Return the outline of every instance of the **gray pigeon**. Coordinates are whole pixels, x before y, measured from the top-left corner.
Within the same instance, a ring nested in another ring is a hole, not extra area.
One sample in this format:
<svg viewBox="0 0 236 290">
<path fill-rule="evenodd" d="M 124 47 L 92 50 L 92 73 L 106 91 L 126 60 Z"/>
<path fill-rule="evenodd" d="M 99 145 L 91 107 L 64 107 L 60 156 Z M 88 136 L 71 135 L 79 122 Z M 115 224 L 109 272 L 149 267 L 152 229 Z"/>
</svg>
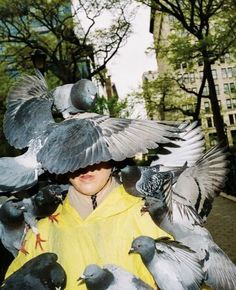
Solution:
<svg viewBox="0 0 236 290">
<path fill-rule="evenodd" d="M 57 87 L 53 92 L 54 104 L 59 112 L 61 112 L 65 119 L 71 116 L 71 114 L 90 110 L 92 109 L 96 101 L 97 88 L 93 82 L 89 80 L 85 79 L 81 79 L 74 84 L 68 84 L 61 86 Z"/>
<path fill-rule="evenodd" d="M 184 290 L 188 289 L 195 290 L 200 289 L 203 279 L 203 271 L 199 260 L 195 252 L 181 243 L 164 238 L 162 238 L 155 240 L 153 238 L 146 236 L 138 236 L 132 243 L 129 253 L 136 253 L 140 254 L 142 260 L 145 265 L 152 275 L 156 283 L 161 290 L 168 290 L 172 289 L 177 290 Z"/>
<path fill-rule="evenodd" d="M 52 222 L 58 222 L 57 217 L 53 214 L 56 210 L 59 204 L 61 204 L 63 200 L 63 190 L 60 185 L 50 184 L 40 189 L 37 193 L 32 196 L 28 198 L 25 198 L 17 204 L 20 205 L 24 208 L 24 218 L 25 222 L 32 230 L 36 236 L 36 247 L 39 246 L 43 250 L 42 244 L 41 243 L 45 241 L 41 237 L 39 232 L 37 228 L 37 220 L 42 218 L 49 217 Z"/>
<path fill-rule="evenodd" d="M 24 208 L 13 199 L 9 199 L 3 203 L 0 208 L 0 238 L 4 247 L 11 253 L 14 257 L 17 256 L 19 249 L 26 254 L 27 252 L 24 247 L 23 243 L 27 228 L 24 218 Z"/>
<path fill-rule="evenodd" d="M 21 289 L 34 290 L 61 290 L 65 289 L 66 285 L 66 274 L 63 268 L 57 261 L 57 254 L 53 253 L 46 252 L 37 256 L 33 258 L 27 262 L 20 268 L 3 281 L 3 283 L 0 289 L 5 290 L 10 290 L 8 289 L 17 290 Z"/>
<path fill-rule="evenodd" d="M 229 258 L 218 245 L 214 242 L 212 237 L 208 230 L 202 226 L 210 210 L 214 199 L 223 187 L 228 169 L 227 155 L 222 147 L 216 146 L 204 155 L 195 165 L 188 168 L 179 176 L 175 185 L 169 179 L 169 185 L 166 186 L 159 198 L 149 197 L 146 198 L 145 205 L 142 211 L 148 211 L 154 222 L 164 230 L 172 235 L 177 240 L 188 246 L 196 252 L 199 259 L 203 262 L 204 278 L 204 282 L 212 288 L 217 290 L 223 289 L 225 290 L 236 289 L 236 267 Z M 164 195 L 168 203 L 161 197 Z"/>
<path fill-rule="evenodd" d="M 174 142 L 179 145 L 175 147 L 168 147 L 162 148 L 161 144 L 157 151 L 156 160 L 152 162 L 150 166 L 127 166 L 121 169 L 121 178 L 126 191 L 133 195 L 142 197 L 149 196 L 158 196 L 160 193 L 158 189 L 164 189 L 162 188 L 169 178 L 173 179 L 173 182 L 176 182 L 176 179 L 185 168 L 190 166 L 198 160 L 202 154 L 204 146 L 204 142 L 203 135 L 201 131 L 201 127 L 197 125 L 197 122 L 183 124 L 185 130 L 179 134 L 181 139 Z"/>
<path fill-rule="evenodd" d="M 86 285 L 88 290 L 121 290 L 119 289 L 126 290 L 152 290 L 154 289 L 137 277 L 131 273 L 124 269 L 116 265 L 112 264 L 108 264 L 101 267 L 95 264 L 90 264 L 85 268 L 84 272 L 78 280 L 80 281 L 84 281 Z"/>
<path fill-rule="evenodd" d="M 139 166 L 128 166 L 122 169 L 121 172 L 122 181 L 127 192 L 133 195 L 143 197 L 155 197 L 167 203 L 170 210 L 172 203 L 172 199 L 177 201 L 185 206 L 184 213 L 190 215 L 194 214 L 192 209 L 196 210 L 194 216 L 198 216 L 198 223 L 200 218 L 205 221 L 212 207 L 212 203 L 214 199 L 224 187 L 227 178 L 226 176 L 229 170 L 228 153 L 226 153 L 226 149 L 220 145 L 218 145 L 211 149 L 195 162 L 195 164 L 189 167 L 185 165 L 181 168 L 172 166 L 172 170 L 162 171 L 165 166 L 156 165 L 143 167 Z M 170 169 L 171 167 L 165 167 Z"/>
<path fill-rule="evenodd" d="M 17 91 L 20 91 L 20 96 L 15 92 L 9 94 L 8 105 L 4 120 L 4 131 L 7 139 L 12 146 L 20 149 L 27 148 L 26 153 L 16 158 L 4 157 L 0 162 L 4 170 L 0 170 L 0 191 L 25 189 L 35 184 L 40 174 L 45 171 L 52 173 L 61 174 L 72 172 L 96 163 L 105 162 L 112 159 L 116 161 L 120 161 L 133 156 L 138 152 L 147 153 L 148 149 L 155 148 L 160 144 L 170 143 L 174 144 L 174 140 L 179 139 L 179 133 L 185 130 L 179 127 L 179 123 L 170 123 L 146 120 L 121 119 L 90 113 L 77 114 L 58 123 L 54 121 L 51 110 L 53 103 L 53 98 L 48 90 L 44 79 L 37 77 L 29 77 L 25 83 L 24 89 L 19 84 Z M 8 181 L 8 177 L 14 173 L 14 166 L 16 166 L 18 172 L 16 180 L 12 184 Z"/>
</svg>

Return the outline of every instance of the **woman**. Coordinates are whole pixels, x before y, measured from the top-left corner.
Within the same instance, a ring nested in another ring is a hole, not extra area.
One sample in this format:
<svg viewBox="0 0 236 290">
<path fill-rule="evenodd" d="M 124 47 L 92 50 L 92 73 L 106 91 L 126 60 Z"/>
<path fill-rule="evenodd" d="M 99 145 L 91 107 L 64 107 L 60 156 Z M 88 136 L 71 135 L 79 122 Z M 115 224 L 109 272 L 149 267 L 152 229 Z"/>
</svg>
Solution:
<svg viewBox="0 0 236 290">
<path fill-rule="evenodd" d="M 38 222 L 38 228 L 42 239 L 45 240 L 42 245 L 44 252 L 55 252 L 58 256 L 58 261 L 64 268 L 67 274 L 67 290 L 86 289 L 85 284 L 78 285 L 77 279 L 82 274 L 85 267 L 89 264 L 97 264 L 102 265 L 110 263 L 119 265 L 136 275 L 155 288 L 154 281 L 138 255 L 127 255 L 134 238 L 140 235 L 145 235 L 156 238 L 167 234 L 155 225 L 148 214 L 141 215 L 140 210 L 143 203 L 141 199 L 128 194 L 112 174 L 113 170 L 112 163 L 107 162 L 90 166 L 85 169 L 81 169 L 69 175 L 69 179 L 71 184 L 66 198 L 62 206 L 59 206 L 55 214 L 59 214 L 57 217 L 58 223 L 53 223 L 47 218 L 43 219 Z M 42 253 L 40 247 L 35 248 L 35 237 L 30 229 L 26 237 L 25 247 L 29 254 L 19 253 L 9 268 L 7 275 L 8 276 L 22 266 L 25 262 L 33 257 Z"/>
</svg>

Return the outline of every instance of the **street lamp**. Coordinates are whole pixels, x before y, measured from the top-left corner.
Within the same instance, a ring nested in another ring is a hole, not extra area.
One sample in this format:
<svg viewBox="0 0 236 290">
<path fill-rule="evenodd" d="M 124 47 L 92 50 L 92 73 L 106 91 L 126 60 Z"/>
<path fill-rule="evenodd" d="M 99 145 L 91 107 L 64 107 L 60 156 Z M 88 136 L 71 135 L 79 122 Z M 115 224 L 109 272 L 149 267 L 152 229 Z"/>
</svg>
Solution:
<svg viewBox="0 0 236 290">
<path fill-rule="evenodd" d="M 47 57 L 45 53 L 41 50 L 40 49 L 36 49 L 31 55 L 31 59 L 35 68 L 39 70 L 42 74 L 43 75 L 44 75 L 46 64 L 46 57 Z"/>
</svg>

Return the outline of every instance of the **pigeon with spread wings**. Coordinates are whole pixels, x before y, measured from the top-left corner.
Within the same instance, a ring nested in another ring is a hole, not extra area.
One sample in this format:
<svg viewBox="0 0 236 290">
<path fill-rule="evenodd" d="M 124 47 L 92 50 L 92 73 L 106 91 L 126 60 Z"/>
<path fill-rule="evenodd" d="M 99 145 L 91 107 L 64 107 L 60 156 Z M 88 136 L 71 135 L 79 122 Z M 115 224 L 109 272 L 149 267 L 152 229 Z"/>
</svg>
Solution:
<svg viewBox="0 0 236 290">
<path fill-rule="evenodd" d="M 192 166 L 184 170 L 177 179 L 175 185 L 171 179 L 166 180 L 165 186 L 162 193 L 156 197 L 147 197 L 142 212 L 148 211 L 154 222 L 164 230 L 172 235 L 178 241 L 188 246 L 196 252 L 199 259 L 203 262 L 204 280 L 206 284 L 215 289 L 223 289 L 228 290 L 236 288 L 236 267 L 229 258 L 223 251 L 214 241 L 210 233 L 203 225 L 211 209 L 213 200 L 217 196 L 224 186 L 228 169 L 227 153 L 225 153 L 225 149 L 218 145 L 207 152 Z"/>
<path fill-rule="evenodd" d="M 0 191 L 8 191 L 6 190 L 16 191 L 30 187 L 36 183 L 39 175 L 46 171 L 51 173 L 62 174 L 75 171 L 93 164 L 110 160 L 119 161 L 123 160 L 128 157 L 132 157 L 139 152 L 146 153 L 149 149 L 158 147 L 158 144 L 171 143 L 180 138 L 179 133 L 185 129 L 179 128 L 179 123 L 170 123 L 146 120 L 121 119 L 100 115 L 93 113 L 79 113 L 58 123 L 54 121 L 51 109 L 53 102 L 52 94 L 48 90 L 45 80 L 41 77 L 34 77 L 34 82 L 27 80 L 24 84 L 26 88 L 22 88 L 18 85 L 19 96 L 15 91 L 9 95 L 8 106 L 4 121 L 4 130 L 7 139 L 11 145 L 19 149 L 26 148 L 27 151 L 22 155 L 13 158 L 5 157 L 0 159 L 0 165 L 4 168 L 0 175 Z M 14 166 L 18 168 L 18 174 L 16 180 L 11 184 L 8 180 L 9 175 L 14 173 Z"/>
</svg>

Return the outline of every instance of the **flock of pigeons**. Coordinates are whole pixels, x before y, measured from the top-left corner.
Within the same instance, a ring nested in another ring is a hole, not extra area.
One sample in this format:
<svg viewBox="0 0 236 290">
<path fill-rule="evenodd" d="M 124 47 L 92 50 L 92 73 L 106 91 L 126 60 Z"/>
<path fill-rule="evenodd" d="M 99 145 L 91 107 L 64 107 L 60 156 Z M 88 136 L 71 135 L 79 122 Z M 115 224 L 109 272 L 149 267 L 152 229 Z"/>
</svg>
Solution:
<svg viewBox="0 0 236 290">
<path fill-rule="evenodd" d="M 127 193 L 145 199 L 139 214 L 148 212 L 155 223 L 176 239 L 174 240 L 164 237 L 155 240 L 147 236 L 136 237 L 130 246 L 129 254 L 138 253 L 161 290 L 169 290 L 200 289 L 203 283 L 217 290 L 236 290 L 236 266 L 216 243 L 204 225 L 211 210 L 213 201 L 224 187 L 229 164 L 227 150 L 223 145 L 217 145 L 204 154 L 204 137 L 199 126 L 195 123 L 163 122 L 159 121 L 113 118 L 89 112 L 96 102 L 96 88 L 90 80 L 81 80 L 74 84 L 64 85 L 50 91 L 43 76 L 37 71 L 35 76 L 22 76 L 10 91 L 7 98 L 7 108 L 4 119 L 4 132 L 9 144 L 25 152 L 17 157 L 0 157 L 0 193 L 8 197 L 0 206 L 0 237 L 3 245 L 15 257 L 19 251 L 27 253 L 24 243 L 25 234 L 30 227 L 36 235 L 36 246 L 42 247 L 40 234 L 37 229 L 37 220 L 46 217 L 56 220 L 53 214 L 59 204 L 63 202 L 67 187 L 59 184 L 48 184 L 30 197 L 21 197 L 21 193 L 37 184 L 43 172 L 62 174 L 74 171 L 92 164 L 110 160 L 119 161 L 132 157 L 138 152 L 147 153 L 148 149 L 159 148 L 157 159 L 148 166 L 127 166 L 121 169 L 120 176 Z M 65 289 L 67 277 L 63 267 L 59 264 L 55 253 L 44 253 L 27 262 L 24 266 L 3 281 L 0 289 L 36 289 L 40 290 L 55 289 Z M 84 282 L 89 290 L 152 289 L 149 285 L 124 269 L 116 265 L 94 265 L 87 266 L 79 279 L 79 283 Z M 53 116 L 53 112 L 61 113 L 63 121 L 56 121 Z"/>
</svg>

